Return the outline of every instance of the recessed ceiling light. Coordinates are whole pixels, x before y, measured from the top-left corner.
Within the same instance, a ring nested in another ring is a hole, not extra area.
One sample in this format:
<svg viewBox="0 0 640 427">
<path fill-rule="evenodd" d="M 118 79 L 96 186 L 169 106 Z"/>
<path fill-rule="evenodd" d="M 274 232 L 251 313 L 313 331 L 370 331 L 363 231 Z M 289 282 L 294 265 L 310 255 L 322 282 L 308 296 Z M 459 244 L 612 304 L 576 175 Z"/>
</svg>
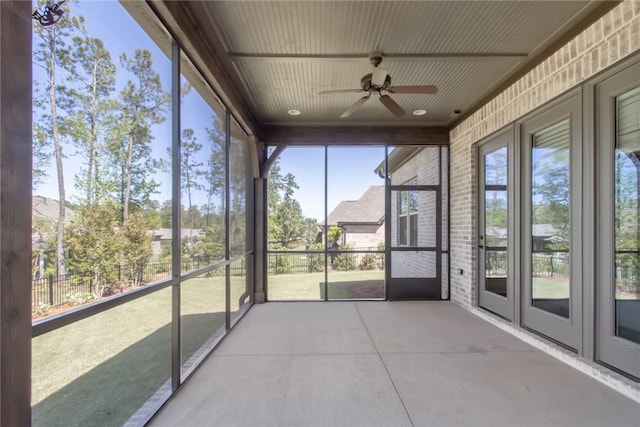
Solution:
<svg viewBox="0 0 640 427">
<path fill-rule="evenodd" d="M 301 114 L 301 111 L 296 109 L 290 109 L 289 111 L 288 109 L 288 114 L 292 116 L 297 116 Z"/>
<path fill-rule="evenodd" d="M 414 115 L 419 116 L 425 115 L 427 112 L 426 110 L 422 109 L 418 109 L 413 112 Z"/>
</svg>

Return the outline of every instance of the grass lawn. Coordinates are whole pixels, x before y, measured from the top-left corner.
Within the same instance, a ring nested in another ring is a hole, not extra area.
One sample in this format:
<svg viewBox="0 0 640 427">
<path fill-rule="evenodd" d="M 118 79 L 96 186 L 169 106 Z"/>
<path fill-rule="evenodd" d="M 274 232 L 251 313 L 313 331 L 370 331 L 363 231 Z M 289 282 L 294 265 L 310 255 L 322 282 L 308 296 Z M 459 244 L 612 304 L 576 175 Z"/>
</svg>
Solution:
<svg viewBox="0 0 640 427">
<path fill-rule="evenodd" d="M 384 298 L 384 270 L 357 270 L 353 271 L 331 271 L 328 276 L 328 283 L 329 299 L 374 298 Z M 320 273 L 268 275 L 268 300 L 324 300 L 325 272 Z M 377 285 L 376 289 L 364 295 L 361 289 L 366 286 L 370 288 L 372 284 Z"/>
<path fill-rule="evenodd" d="M 533 279 L 533 298 L 539 298 L 558 299 L 569 298 L 570 294 L 569 289 L 569 279 L 534 278 Z M 634 293 L 628 292 L 616 291 L 616 300 L 625 300 L 640 299 L 640 297 Z"/>
<path fill-rule="evenodd" d="M 33 339 L 33 390 L 32 395 L 33 425 L 52 426 L 121 426 L 170 376 L 171 342 L 171 289 L 168 288 Z M 181 292 L 183 361 L 187 359 L 219 328 L 224 326 L 225 288 L 223 277 L 192 279 L 183 283 Z M 244 292 L 244 277 L 232 277 L 232 311 L 238 310 L 238 297 Z"/>
<path fill-rule="evenodd" d="M 534 278 L 532 284 L 533 290 L 533 298 L 558 299 L 569 298 L 570 294 L 569 287 L 570 283 L 568 279 Z"/>
</svg>

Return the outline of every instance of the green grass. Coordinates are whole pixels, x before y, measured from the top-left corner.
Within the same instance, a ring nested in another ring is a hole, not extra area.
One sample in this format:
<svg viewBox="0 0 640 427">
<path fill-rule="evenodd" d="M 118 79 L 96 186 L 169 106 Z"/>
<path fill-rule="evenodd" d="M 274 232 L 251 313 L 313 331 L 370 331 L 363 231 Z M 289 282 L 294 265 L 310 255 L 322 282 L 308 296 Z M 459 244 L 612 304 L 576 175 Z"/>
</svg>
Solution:
<svg viewBox="0 0 640 427">
<path fill-rule="evenodd" d="M 280 274 L 282 275 L 269 274 L 268 279 L 268 296 L 269 300 L 324 300 L 324 289 L 325 275 L 323 271 L 319 273 L 295 274 Z M 358 282 L 384 281 L 384 270 L 353 270 L 355 271 L 335 272 L 330 272 L 328 278 L 329 299 L 339 299 L 362 298 L 356 293 L 354 293 L 354 288 Z M 375 298 L 383 298 L 384 294 L 372 296 Z"/>
<path fill-rule="evenodd" d="M 543 298 L 556 299 L 569 298 L 570 294 L 569 287 L 570 283 L 568 279 L 533 278 L 532 286 L 533 288 L 533 298 Z"/>
<path fill-rule="evenodd" d="M 47 426 L 121 426 L 170 376 L 171 342 L 171 289 L 168 288 L 56 330 L 33 339 L 33 385 L 32 390 L 33 424 Z M 183 361 L 187 359 L 219 328 L 224 326 L 225 288 L 223 277 L 193 279 L 183 283 L 181 293 Z M 244 291 L 244 277 L 232 277 L 232 312 L 238 308 L 237 300 Z"/>
<path fill-rule="evenodd" d="M 533 298 L 539 298 L 558 299 L 569 298 L 570 294 L 569 287 L 569 279 L 534 278 L 533 279 Z M 621 300 L 638 299 L 638 296 L 631 293 L 616 292 L 616 299 Z"/>
</svg>

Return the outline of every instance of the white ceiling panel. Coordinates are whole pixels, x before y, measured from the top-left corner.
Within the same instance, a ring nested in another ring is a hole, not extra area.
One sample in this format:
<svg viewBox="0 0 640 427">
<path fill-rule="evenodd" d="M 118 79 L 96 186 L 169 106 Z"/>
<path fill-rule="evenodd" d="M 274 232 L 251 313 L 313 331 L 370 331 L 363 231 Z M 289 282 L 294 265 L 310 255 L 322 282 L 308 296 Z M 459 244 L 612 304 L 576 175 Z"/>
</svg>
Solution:
<svg viewBox="0 0 640 427">
<path fill-rule="evenodd" d="M 329 124 L 334 125 L 364 123 L 399 126 L 432 125 L 449 125 L 454 119 L 453 110 L 467 111 L 524 65 L 598 6 L 601 1 L 566 1 L 210 1 L 199 3 L 197 18 L 207 34 L 216 37 L 216 45 L 225 50 L 229 73 L 247 99 L 255 117 L 264 124 Z M 379 94 L 375 91 L 369 100 L 348 119 L 339 119 L 340 114 L 361 97 L 362 93 L 318 95 L 323 90 L 359 88 L 361 77 L 372 70 L 368 57 L 371 52 L 381 52 L 384 57 L 381 65 L 389 70 L 393 85 L 437 85 L 438 93 L 431 95 L 389 94 L 410 114 L 396 119 L 378 101 Z M 291 108 L 299 110 L 303 113 L 295 118 L 286 114 Z M 418 117 L 410 113 L 417 109 L 426 109 L 428 114 Z"/>
</svg>

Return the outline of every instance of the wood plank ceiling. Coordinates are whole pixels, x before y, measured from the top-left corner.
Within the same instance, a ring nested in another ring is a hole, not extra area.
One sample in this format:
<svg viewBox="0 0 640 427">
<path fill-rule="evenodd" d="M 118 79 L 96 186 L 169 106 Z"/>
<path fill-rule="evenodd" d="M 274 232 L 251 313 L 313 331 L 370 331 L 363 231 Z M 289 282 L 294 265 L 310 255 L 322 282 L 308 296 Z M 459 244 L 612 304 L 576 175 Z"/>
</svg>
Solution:
<svg viewBox="0 0 640 427">
<path fill-rule="evenodd" d="M 239 94 L 244 98 L 258 126 L 385 126 L 389 127 L 424 126 L 449 126 L 458 118 L 453 111 L 465 114 L 495 89 L 536 58 L 553 43 L 604 10 L 600 1 L 537 1 L 215 1 L 193 2 L 189 4 L 191 17 L 220 56 L 219 60 Z M 395 117 L 379 102 L 377 93 L 348 118 L 340 119 L 340 115 L 360 97 L 363 93 L 318 94 L 327 90 L 360 88 L 360 78 L 373 70 L 368 59 L 371 52 L 381 52 L 384 57 L 381 65 L 389 70 L 393 85 L 434 85 L 439 88 L 437 94 L 390 94 L 393 99 L 409 114 L 400 118 Z M 302 113 L 293 117 L 286 112 L 295 108 Z M 421 116 L 411 114 L 420 108 L 427 112 Z"/>
</svg>

